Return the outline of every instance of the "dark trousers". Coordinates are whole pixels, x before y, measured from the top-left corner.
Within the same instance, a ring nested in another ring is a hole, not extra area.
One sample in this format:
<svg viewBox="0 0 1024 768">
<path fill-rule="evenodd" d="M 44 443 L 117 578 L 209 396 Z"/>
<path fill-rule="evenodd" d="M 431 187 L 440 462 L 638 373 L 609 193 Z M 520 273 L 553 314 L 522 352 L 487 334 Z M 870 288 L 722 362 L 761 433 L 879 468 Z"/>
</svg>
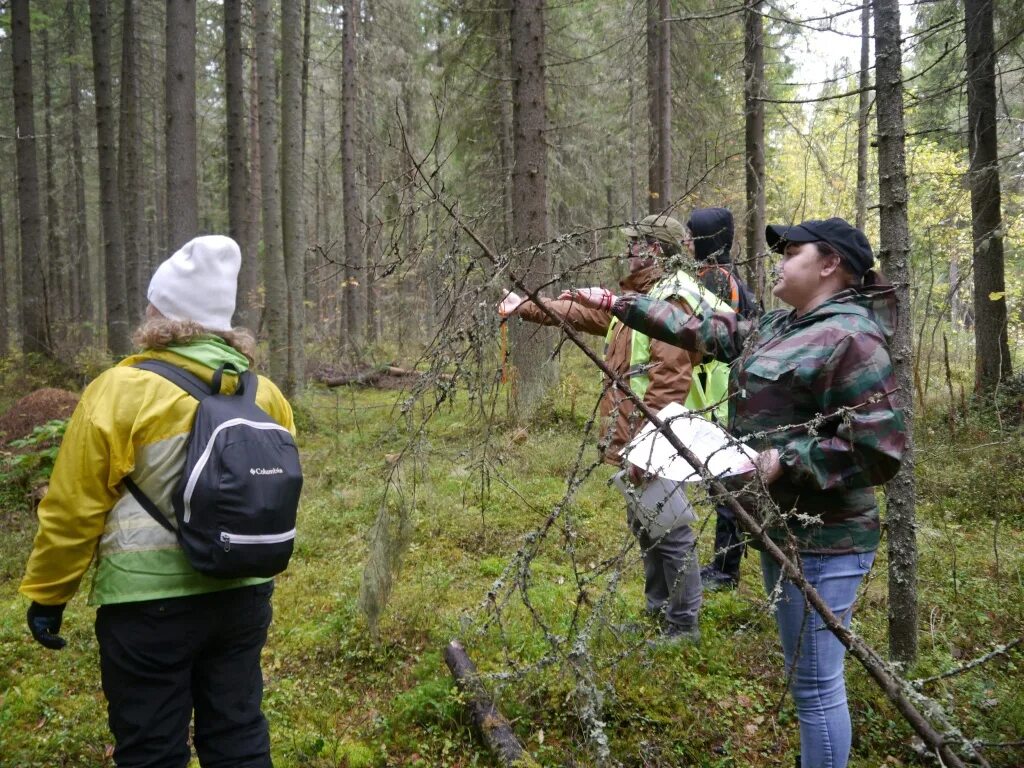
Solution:
<svg viewBox="0 0 1024 768">
<path fill-rule="evenodd" d="M 718 571 L 738 581 L 741 559 L 746 547 L 732 511 L 726 504 L 721 504 L 716 507 L 715 545 L 715 552 L 713 564 Z"/>
<path fill-rule="evenodd" d="M 269 768 L 271 764 L 268 725 L 261 711 L 263 684 L 260 657 L 271 619 L 272 582 L 259 585 L 185 597 L 101 606 L 97 611 L 96 632 L 100 650 L 102 684 L 108 703 L 108 721 L 115 740 L 114 761 L 119 768 L 185 768 L 190 759 L 189 726 L 194 710 L 194 743 L 202 768 Z"/>
</svg>

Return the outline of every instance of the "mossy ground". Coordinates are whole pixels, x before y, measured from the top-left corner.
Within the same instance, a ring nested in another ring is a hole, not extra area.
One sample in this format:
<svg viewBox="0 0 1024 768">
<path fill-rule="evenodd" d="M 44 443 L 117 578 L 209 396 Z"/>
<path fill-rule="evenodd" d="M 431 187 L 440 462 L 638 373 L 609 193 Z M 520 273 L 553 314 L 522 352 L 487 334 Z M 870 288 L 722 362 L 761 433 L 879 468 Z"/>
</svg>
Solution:
<svg viewBox="0 0 1024 768">
<path fill-rule="evenodd" d="M 569 355 L 570 392 L 546 404 L 525 436 L 498 418 L 485 441 L 480 403 L 461 394 L 442 404 L 410 448 L 409 425 L 418 425 L 427 405 L 401 405 L 406 394 L 365 389 L 311 390 L 297 403 L 307 481 L 296 556 L 276 586 L 274 623 L 264 657 L 266 700 L 277 766 L 464 766 L 493 764 L 474 733 L 441 656 L 447 640 L 459 636 L 483 673 L 519 673 L 501 687 L 499 702 L 527 749 L 545 766 L 593 765 L 594 757 L 580 713 L 579 677 L 563 647 L 556 663 L 534 668 L 560 637 L 573 637 L 597 603 L 610 621 L 594 629 L 587 656 L 613 760 L 627 766 L 791 766 L 799 742 L 792 704 L 785 696 L 781 659 L 754 557 L 746 558 L 739 591 L 706 596 L 701 647 L 646 647 L 652 629 L 619 630 L 607 624 L 639 621 L 642 591 L 636 551 L 627 552 L 620 585 L 608 592 L 609 563 L 628 543 L 618 494 L 606 484 L 610 468 L 597 467 L 565 507 L 531 562 L 530 613 L 517 592 L 502 604 L 501 621 L 485 626 L 489 594 L 515 554 L 565 496 L 566 476 L 577 463 L 592 376 Z M 1011 469 L 1024 444 L 1019 432 L 977 420 L 952 434 L 939 418 L 918 431 L 920 550 L 920 660 L 909 676 L 934 675 L 1024 633 L 1024 480 Z M 92 627 L 94 610 L 85 605 L 86 582 L 64 617 L 68 649 L 53 654 L 32 643 L 24 625 L 25 600 L 16 591 L 36 524 L 23 493 L 0 498 L 0 765 L 24 767 L 112 765 Z M 975 739 L 1005 741 L 1024 735 L 1024 658 L 1019 650 L 965 675 L 927 687 Z M 401 503 L 406 504 L 415 525 L 375 640 L 356 605 L 368 542 L 396 456 L 401 451 Z M 855 734 L 853 766 L 916 765 L 909 729 L 856 661 L 846 666 Z M 885 556 L 882 550 L 855 615 L 855 627 L 876 649 L 886 649 Z M 990 750 L 991 765 L 1020 765 L 1024 751 Z M 700 537 L 704 560 L 711 545 L 713 520 Z M 583 467 L 596 459 L 592 446 L 583 452 Z"/>
</svg>

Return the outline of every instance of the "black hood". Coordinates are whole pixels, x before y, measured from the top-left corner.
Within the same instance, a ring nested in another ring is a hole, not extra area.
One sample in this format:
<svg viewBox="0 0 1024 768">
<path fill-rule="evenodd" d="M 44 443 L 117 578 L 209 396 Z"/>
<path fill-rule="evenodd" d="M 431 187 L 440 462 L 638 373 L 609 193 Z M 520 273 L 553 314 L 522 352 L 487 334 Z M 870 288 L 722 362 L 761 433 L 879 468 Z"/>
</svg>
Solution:
<svg viewBox="0 0 1024 768">
<path fill-rule="evenodd" d="M 730 253 L 733 241 L 734 231 L 733 217 L 730 211 L 724 208 L 704 208 L 693 210 L 687 225 L 694 240 L 695 258 L 700 262 L 715 261 L 721 264 L 728 264 L 732 261 Z"/>
</svg>

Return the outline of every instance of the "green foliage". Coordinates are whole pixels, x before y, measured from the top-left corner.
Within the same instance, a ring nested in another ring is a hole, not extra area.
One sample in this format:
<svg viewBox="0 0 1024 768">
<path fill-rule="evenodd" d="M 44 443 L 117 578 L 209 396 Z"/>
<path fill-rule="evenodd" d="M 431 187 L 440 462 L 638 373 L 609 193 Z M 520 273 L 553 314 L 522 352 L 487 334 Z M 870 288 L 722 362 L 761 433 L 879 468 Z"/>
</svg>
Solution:
<svg viewBox="0 0 1024 768">
<path fill-rule="evenodd" d="M 68 419 L 56 419 L 36 427 L 29 436 L 10 442 L 9 446 L 13 451 L 3 453 L 0 457 L 0 486 L 4 487 L 3 497 L 12 500 L 19 498 L 23 501 L 27 493 L 36 486 L 46 482 L 50 475 L 60 444 L 68 423 Z"/>
</svg>

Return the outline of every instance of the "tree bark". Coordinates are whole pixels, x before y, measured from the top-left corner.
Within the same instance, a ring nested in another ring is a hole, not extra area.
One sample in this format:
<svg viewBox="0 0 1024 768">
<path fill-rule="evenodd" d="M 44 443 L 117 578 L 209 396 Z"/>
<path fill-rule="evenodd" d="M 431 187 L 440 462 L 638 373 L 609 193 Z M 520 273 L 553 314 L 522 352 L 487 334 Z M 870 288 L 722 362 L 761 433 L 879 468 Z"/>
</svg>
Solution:
<svg viewBox="0 0 1024 768">
<path fill-rule="evenodd" d="M 243 50 L 242 0 L 225 0 L 224 7 L 226 129 L 226 150 L 228 177 L 228 206 L 229 234 L 239 245 L 242 255 L 242 264 L 239 276 L 238 298 L 235 316 L 237 324 L 254 330 L 258 321 L 255 305 L 258 282 L 258 265 L 250 234 L 250 184 L 248 160 L 247 133 L 248 129 L 245 98 Z"/>
<path fill-rule="evenodd" d="M 275 53 L 272 42 L 271 0 L 255 0 L 255 36 L 258 79 L 260 167 L 263 224 L 265 301 L 264 316 L 269 339 L 271 378 L 278 382 L 284 382 L 288 374 L 288 298 L 285 262 L 283 254 L 278 156 L 278 115 L 276 89 Z"/>
<path fill-rule="evenodd" d="M 121 210 L 117 174 L 117 150 L 116 146 L 110 60 L 110 34 L 111 24 L 106 0 L 90 0 L 90 21 L 92 40 L 101 203 L 101 215 L 104 245 L 104 259 L 103 268 L 106 308 L 107 346 L 114 355 L 126 355 L 131 349 L 126 298 L 126 283 Z"/>
<path fill-rule="evenodd" d="M 196 106 L 196 0 L 167 0 L 166 7 L 165 113 L 166 141 L 166 176 L 169 247 L 174 251 L 199 233 L 198 209 Z"/>
<path fill-rule="evenodd" d="M 0 195 L 0 302 L 3 302 L 0 306 L 0 358 L 5 358 L 9 351 L 11 334 L 10 329 L 10 315 L 8 297 L 8 268 L 6 240 L 6 226 L 3 208 L 3 195 Z"/>
<path fill-rule="evenodd" d="M 299 3 L 284 1 L 281 7 L 282 74 L 281 103 L 282 148 L 281 159 L 281 193 L 284 257 L 287 287 L 288 349 L 287 374 L 283 383 L 285 392 L 290 398 L 300 394 L 304 386 L 305 372 L 305 359 L 303 343 L 304 326 L 305 270 L 305 241 L 302 91 L 302 7 Z"/>
<path fill-rule="evenodd" d="M 761 14 L 762 0 L 750 0 L 745 10 L 744 83 L 745 118 L 745 161 L 746 206 L 745 227 L 746 273 L 758 300 L 763 300 L 766 284 L 765 255 L 767 250 L 764 246 L 765 228 L 765 97 L 763 19 Z"/>
<path fill-rule="evenodd" d="M 544 0 L 519 0 L 512 5 L 510 28 L 513 93 L 513 136 L 515 157 L 512 175 L 513 203 L 513 245 L 517 250 L 515 261 L 517 270 L 524 280 L 534 288 L 544 286 L 551 281 L 552 263 L 548 240 L 546 131 L 547 127 L 544 10 Z M 513 374 L 513 417 L 522 422 L 531 416 L 541 398 L 557 379 L 557 366 L 547 360 L 555 338 L 554 330 L 517 322 L 510 327 L 509 345 Z"/>
<path fill-rule="evenodd" d="M 142 234 L 145 228 L 144 209 L 143 175 L 140 154 L 142 139 L 140 112 L 141 103 L 135 3 L 131 0 L 124 0 L 122 31 L 121 89 L 119 151 L 119 186 L 122 209 L 122 222 L 125 254 L 127 311 L 130 326 L 141 321 L 145 307 L 144 300 L 147 284 L 143 283 L 146 273 L 143 263 Z"/>
<path fill-rule="evenodd" d="M 912 363 L 913 321 L 910 291 L 910 238 L 908 225 L 902 68 L 899 0 L 875 0 L 876 76 L 880 222 L 880 255 L 883 269 L 896 287 L 898 303 L 897 330 L 890 347 L 899 390 L 895 397 L 897 404 L 905 410 L 908 441 L 900 471 L 886 486 L 889 571 L 889 598 L 888 609 L 890 654 L 897 662 L 912 663 L 917 655 L 917 548 L 915 530 L 915 517 L 913 376 Z"/>
<path fill-rule="evenodd" d="M 380 186 L 380 159 L 375 140 L 376 112 L 373 77 L 375 73 L 373 64 L 374 46 L 373 7 L 369 0 L 365 0 L 366 15 L 362 27 L 362 56 L 359 74 L 362 91 L 363 136 L 366 197 L 365 201 L 364 226 L 365 231 L 363 261 L 366 266 L 365 278 L 366 325 L 365 334 L 368 343 L 373 344 L 378 340 L 378 305 L 380 288 L 377 281 L 377 256 L 381 232 L 378 197 Z"/>
<path fill-rule="evenodd" d="M 1012 375 L 1012 369 L 1008 340 L 1004 264 L 1003 229 L 1001 217 L 1001 197 L 997 142 L 993 0 L 965 0 L 967 92 L 970 163 L 968 178 L 971 199 L 974 277 L 975 341 L 975 389 L 980 392 L 990 392 Z"/>
<path fill-rule="evenodd" d="M 51 354 L 47 325 L 38 176 L 34 111 L 30 16 L 28 0 L 11 0 L 11 24 L 13 67 L 13 88 L 20 244 L 21 248 L 20 291 L 22 326 L 22 349 L 27 353 Z"/>
<path fill-rule="evenodd" d="M 871 82 L 870 67 L 870 23 L 871 11 L 870 4 L 864 3 L 861 15 L 861 49 L 859 83 L 858 135 L 857 152 L 857 173 L 855 226 L 863 230 L 866 225 L 867 211 L 869 140 L 871 97 L 869 90 Z"/>
<path fill-rule="evenodd" d="M 507 0 L 497 3 L 494 11 L 495 17 L 495 50 L 497 73 L 496 90 L 500 119 L 498 134 L 500 172 L 502 199 L 501 236 L 499 241 L 501 250 L 507 249 L 512 240 L 512 213 L 513 209 L 511 175 L 514 154 L 512 133 L 513 127 L 511 81 L 510 42 L 509 24 L 511 11 Z"/>
<path fill-rule="evenodd" d="M 467 705 L 473 721 L 491 752 L 502 766 L 520 766 L 524 768 L 537 765 L 518 740 L 509 722 L 497 708 L 480 680 L 476 667 L 459 641 L 453 640 L 444 648 L 444 659 L 453 676 L 459 689 L 467 698 Z"/>
<path fill-rule="evenodd" d="M 360 283 L 366 278 L 363 272 L 360 224 L 360 201 L 356 183 L 357 101 L 357 37 L 358 1 L 346 0 L 342 11 L 343 25 L 342 53 L 343 59 L 342 92 L 342 176 L 344 219 L 344 273 L 343 300 L 344 306 L 342 340 L 350 356 L 356 359 L 362 352 L 366 317 L 365 294 Z"/>
<path fill-rule="evenodd" d="M 660 9 L 660 0 L 646 0 L 646 71 L 648 122 L 648 183 L 647 206 L 649 214 L 662 211 L 663 204 L 660 200 L 661 184 L 660 174 L 661 168 L 659 145 L 659 116 L 661 112 L 659 84 L 659 72 L 660 58 L 659 54 L 658 17 Z"/>
<path fill-rule="evenodd" d="M 49 33 L 44 26 L 40 35 L 43 51 L 44 139 L 46 206 L 46 277 L 45 290 L 47 302 L 46 315 L 48 328 L 65 327 L 67 320 L 66 303 L 63 277 L 65 273 L 66 252 L 61 243 L 59 224 L 59 215 L 57 185 L 55 175 L 54 145 L 53 141 L 54 131 L 51 79 L 53 75 L 51 64 Z"/>
<path fill-rule="evenodd" d="M 669 0 L 659 0 L 659 6 L 657 30 L 658 47 L 657 51 L 658 59 L 657 77 L 658 81 L 658 111 L 657 122 L 658 136 L 659 190 L 661 210 L 669 210 L 673 203 L 672 192 L 672 93 L 671 60 L 671 26 L 667 19 L 671 16 Z"/>
<path fill-rule="evenodd" d="M 68 53 L 69 101 L 71 124 L 72 151 L 70 160 L 72 181 L 74 189 L 74 214 L 72 218 L 70 257 L 71 263 L 71 319 L 83 329 L 80 338 L 86 345 L 92 341 L 92 329 L 96 322 L 94 314 L 90 264 L 90 244 L 85 194 L 85 165 L 82 136 L 81 96 L 79 82 L 78 51 L 77 44 L 79 32 L 75 0 L 68 0 L 66 8 Z"/>
</svg>

